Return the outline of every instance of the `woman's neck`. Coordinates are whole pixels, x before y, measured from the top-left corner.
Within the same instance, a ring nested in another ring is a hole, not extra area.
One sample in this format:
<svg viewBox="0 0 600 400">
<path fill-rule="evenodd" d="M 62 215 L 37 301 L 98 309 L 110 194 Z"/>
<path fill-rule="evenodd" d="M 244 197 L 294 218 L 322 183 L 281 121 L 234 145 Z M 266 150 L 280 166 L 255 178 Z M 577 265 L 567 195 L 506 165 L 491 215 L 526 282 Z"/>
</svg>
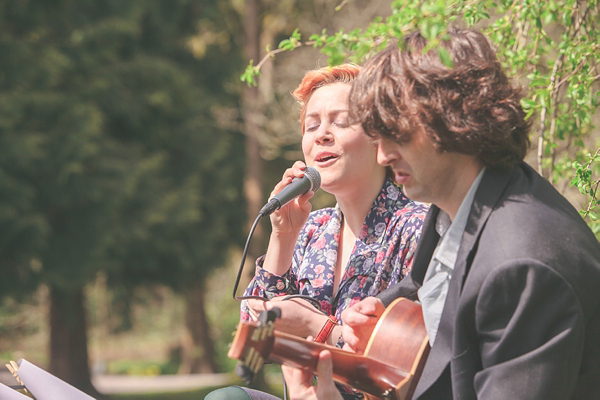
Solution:
<svg viewBox="0 0 600 400">
<path fill-rule="evenodd" d="M 382 175 L 369 180 L 360 185 L 354 185 L 354 187 L 342 194 L 336 195 L 337 202 L 343 215 L 343 219 L 342 223 L 351 230 L 355 237 L 358 237 L 364 223 L 365 219 L 371 208 L 374 201 L 380 192 L 386 176 L 384 170 Z"/>
</svg>

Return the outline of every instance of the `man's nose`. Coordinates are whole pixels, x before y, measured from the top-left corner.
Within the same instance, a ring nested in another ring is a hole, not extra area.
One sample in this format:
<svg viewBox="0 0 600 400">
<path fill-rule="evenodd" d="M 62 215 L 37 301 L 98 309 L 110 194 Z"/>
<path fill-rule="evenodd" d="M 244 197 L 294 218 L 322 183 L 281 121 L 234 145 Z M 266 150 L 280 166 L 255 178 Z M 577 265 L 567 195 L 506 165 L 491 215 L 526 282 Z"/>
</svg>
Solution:
<svg viewBox="0 0 600 400">
<path fill-rule="evenodd" d="M 390 165 L 397 157 L 396 152 L 394 152 L 389 142 L 388 144 L 386 140 L 378 139 L 377 138 L 376 143 L 377 151 L 376 156 L 378 164 L 385 166 Z"/>
</svg>

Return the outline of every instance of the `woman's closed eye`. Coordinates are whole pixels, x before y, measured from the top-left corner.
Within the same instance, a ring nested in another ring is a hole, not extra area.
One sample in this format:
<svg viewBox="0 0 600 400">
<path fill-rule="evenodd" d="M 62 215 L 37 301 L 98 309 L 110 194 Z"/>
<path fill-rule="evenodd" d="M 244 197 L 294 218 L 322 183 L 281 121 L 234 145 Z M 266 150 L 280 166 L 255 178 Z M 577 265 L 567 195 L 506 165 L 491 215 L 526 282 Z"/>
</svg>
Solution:
<svg viewBox="0 0 600 400">
<path fill-rule="evenodd" d="M 310 132 L 314 131 L 318 129 L 320 125 L 319 123 L 311 123 L 306 125 L 305 130 L 306 132 Z"/>
<path fill-rule="evenodd" d="M 333 114 L 331 119 L 329 119 L 331 125 L 335 126 L 339 128 L 344 129 L 348 128 L 352 125 L 349 120 L 347 112 L 340 112 L 338 111 Z M 311 118 L 306 122 L 305 127 L 305 132 L 313 132 L 319 129 L 321 125 L 321 120 L 313 119 Z"/>
<path fill-rule="evenodd" d="M 347 116 L 342 118 L 336 118 L 332 124 L 340 128 L 346 128 L 350 127 Z"/>
<path fill-rule="evenodd" d="M 339 111 L 335 113 L 332 124 L 340 128 L 347 128 L 351 126 L 349 119 L 348 112 L 344 111 Z"/>
</svg>

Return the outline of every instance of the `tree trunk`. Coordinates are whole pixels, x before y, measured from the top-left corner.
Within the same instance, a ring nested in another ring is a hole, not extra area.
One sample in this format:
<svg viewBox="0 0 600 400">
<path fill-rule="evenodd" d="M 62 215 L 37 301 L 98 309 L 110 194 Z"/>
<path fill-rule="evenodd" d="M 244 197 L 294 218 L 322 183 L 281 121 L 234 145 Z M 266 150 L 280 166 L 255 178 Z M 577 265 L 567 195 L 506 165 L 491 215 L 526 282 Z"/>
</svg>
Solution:
<svg viewBox="0 0 600 400">
<path fill-rule="evenodd" d="M 86 314 L 83 289 L 66 290 L 55 286 L 50 286 L 50 355 L 49 372 L 59 378 L 92 396 L 98 398 L 103 398 L 92 385 L 88 359 Z"/>
<path fill-rule="evenodd" d="M 185 334 L 182 343 L 181 365 L 178 372 L 181 374 L 200 373 L 215 373 L 217 369 L 215 361 L 214 343 L 210 335 L 209 325 L 207 320 L 205 306 L 205 293 L 203 283 L 199 283 L 185 293 L 185 298 L 186 302 L 185 319 Z"/>
<path fill-rule="evenodd" d="M 244 192 L 247 204 L 247 211 L 248 219 L 247 223 L 248 231 L 257 216 L 263 202 L 262 184 L 263 166 L 263 161 L 260 155 L 259 127 L 257 116 L 260 112 L 262 101 L 257 87 L 245 87 L 242 98 L 242 109 L 246 139 L 246 171 L 244 185 Z M 245 0 L 245 17 L 244 21 L 245 41 L 244 53 L 248 60 L 254 60 L 255 66 L 260 60 L 260 0 Z M 253 265 L 256 258 L 264 251 L 262 238 L 264 231 L 259 223 L 256 229 L 248 253 L 248 264 Z M 254 268 L 250 267 L 245 269 L 249 276 L 254 276 Z"/>
</svg>

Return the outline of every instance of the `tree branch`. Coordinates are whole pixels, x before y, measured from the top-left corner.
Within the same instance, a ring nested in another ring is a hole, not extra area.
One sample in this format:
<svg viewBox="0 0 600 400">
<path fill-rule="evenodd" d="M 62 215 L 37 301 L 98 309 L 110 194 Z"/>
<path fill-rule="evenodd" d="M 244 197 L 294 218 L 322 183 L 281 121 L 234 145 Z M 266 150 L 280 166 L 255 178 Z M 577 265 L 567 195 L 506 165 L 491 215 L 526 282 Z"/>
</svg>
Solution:
<svg viewBox="0 0 600 400">
<path fill-rule="evenodd" d="M 555 85 L 559 69 L 562 67 L 565 53 L 563 52 L 559 54 L 559 55 L 554 66 L 550 79 L 550 83 L 547 89 L 550 89 L 549 104 L 544 105 L 540 117 L 540 126 L 538 135 L 538 149 L 537 153 L 538 171 L 543 177 L 543 166 L 542 166 L 544 146 L 544 134 L 547 110 L 548 108 L 553 106 L 556 94 L 558 91 L 558 85 Z M 578 32 L 590 9 L 589 6 L 579 17 L 576 22 L 575 27 L 569 37 L 572 40 Z M 571 13 L 576 14 L 580 7 L 580 2 L 577 0 Z"/>
<path fill-rule="evenodd" d="M 591 197 L 589 201 L 583 216 L 585 218 L 588 216 L 594 206 L 595 201 L 597 197 L 598 190 L 600 186 L 600 178 L 590 184 L 590 195 Z M 600 148 L 598 148 L 594 156 L 591 158 L 589 167 L 591 168 L 591 164 L 592 164 L 596 157 L 600 156 Z"/>
<path fill-rule="evenodd" d="M 336 6 L 335 10 L 338 11 L 346 4 L 348 0 L 343 0 L 342 3 L 341 3 L 337 6 Z"/>
</svg>

